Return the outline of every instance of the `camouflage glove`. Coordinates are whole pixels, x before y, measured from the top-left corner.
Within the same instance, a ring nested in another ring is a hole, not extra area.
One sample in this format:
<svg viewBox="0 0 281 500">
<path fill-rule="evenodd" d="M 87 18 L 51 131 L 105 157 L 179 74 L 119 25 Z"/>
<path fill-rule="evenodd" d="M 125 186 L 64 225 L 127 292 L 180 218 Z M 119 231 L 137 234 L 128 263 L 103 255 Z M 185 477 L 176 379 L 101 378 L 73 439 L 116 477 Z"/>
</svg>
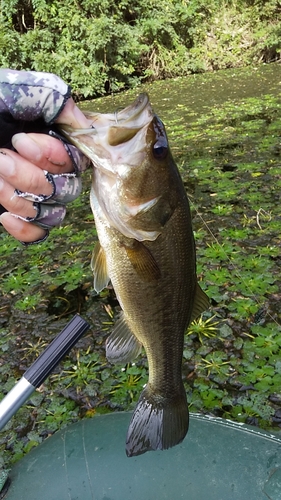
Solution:
<svg viewBox="0 0 281 500">
<path fill-rule="evenodd" d="M 32 218 L 21 218 L 39 225 L 44 228 L 48 229 L 61 223 L 66 213 L 65 205 L 79 196 L 82 187 L 79 175 L 89 166 L 90 162 L 75 146 L 68 144 L 64 138 L 58 133 L 54 122 L 61 112 L 71 95 L 71 88 L 54 74 L 28 71 L 19 71 L 7 69 L 0 69 L 0 148 L 14 149 L 11 142 L 13 135 L 20 132 L 29 132 L 46 133 L 55 137 L 62 141 L 73 165 L 74 173 L 54 175 L 45 171 L 46 180 L 51 183 L 53 189 L 52 194 L 48 196 L 40 195 L 40 196 L 15 190 L 15 195 L 25 198 L 33 202 L 37 214 Z"/>
</svg>

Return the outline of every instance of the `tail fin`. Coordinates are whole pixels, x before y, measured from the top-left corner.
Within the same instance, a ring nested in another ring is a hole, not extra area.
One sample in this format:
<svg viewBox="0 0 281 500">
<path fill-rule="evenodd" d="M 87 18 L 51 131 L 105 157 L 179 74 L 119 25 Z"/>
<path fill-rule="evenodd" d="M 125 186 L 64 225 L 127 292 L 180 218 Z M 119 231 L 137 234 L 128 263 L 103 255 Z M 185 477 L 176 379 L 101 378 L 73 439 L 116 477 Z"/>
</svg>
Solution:
<svg viewBox="0 0 281 500">
<path fill-rule="evenodd" d="M 167 449 L 180 443 L 184 438 L 188 430 L 189 418 L 186 395 L 183 387 L 181 393 L 175 397 L 169 399 L 158 394 L 153 393 L 148 383 L 141 395 L 132 417 L 127 434 L 126 449 L 126 453 L 128 457 L 139 455 L 147 451 Z"/>
</svg>

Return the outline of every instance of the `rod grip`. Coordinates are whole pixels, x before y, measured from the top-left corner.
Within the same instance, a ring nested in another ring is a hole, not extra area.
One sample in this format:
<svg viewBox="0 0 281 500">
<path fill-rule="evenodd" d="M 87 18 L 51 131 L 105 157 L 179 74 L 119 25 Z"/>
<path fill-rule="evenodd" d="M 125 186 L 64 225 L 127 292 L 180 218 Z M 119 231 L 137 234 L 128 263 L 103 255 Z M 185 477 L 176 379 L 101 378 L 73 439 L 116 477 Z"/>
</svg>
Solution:
<svg viewBox="0 0 281 500">
<path fill-rule="evenodd" d="M 75 344 L 84 333 L 88 330 L 90 326 L 80 315 L 76 314 L 60 333 L 27 370 L 24 374 L 25 379 L 36 388 L 38 388 Z"/>
</svg>

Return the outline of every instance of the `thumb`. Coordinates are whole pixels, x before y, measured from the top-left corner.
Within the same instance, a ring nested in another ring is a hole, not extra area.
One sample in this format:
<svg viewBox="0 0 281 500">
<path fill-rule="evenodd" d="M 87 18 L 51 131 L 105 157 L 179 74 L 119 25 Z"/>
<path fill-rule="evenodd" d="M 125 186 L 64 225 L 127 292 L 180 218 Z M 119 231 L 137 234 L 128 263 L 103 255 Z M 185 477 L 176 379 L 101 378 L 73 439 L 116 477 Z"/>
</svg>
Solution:
<svg viewBox="0 0 281 500">
<path fill-rule="evenodd" d="M 69 98 L 64 107 L 64 108 L 56 120 L 56 123 L 65 124 L 72 126 L 74 128 L 89 128 L 92 122 L 86 118 L 82 112 L 76 105 L 73 99 Z"/>
</svg>

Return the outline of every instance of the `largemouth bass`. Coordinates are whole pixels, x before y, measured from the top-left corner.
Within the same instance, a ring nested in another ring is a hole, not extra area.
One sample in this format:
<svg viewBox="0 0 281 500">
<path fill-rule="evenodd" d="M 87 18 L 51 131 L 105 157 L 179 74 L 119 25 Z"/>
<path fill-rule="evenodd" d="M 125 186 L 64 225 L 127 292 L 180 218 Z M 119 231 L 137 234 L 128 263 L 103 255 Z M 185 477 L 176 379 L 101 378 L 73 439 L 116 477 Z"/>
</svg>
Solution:
<svg viewBox="0 0 281 500">
<path fill-rule="evenodd" d="M 74 130 L 64 127 L 64 134 L 93 161 L 93 181 L 90 198 L 99 240 L 93 252 L 92 264 L 95 290 L 99 292 L 111 281 L 122 310 L 121 315 L 106 343 L 106 355 L 109 361 L 115 363 L 126 363 L 132 361 L 144 346 L 148 360 L 149 380 L 140 397 L 129 426 L 126 444 L 126 452 L 128 456 L 138 455 L 150 450 L 166 449 L 180 443 L 187 433 L 189 418 L 186 395 L 182 379 L 182 361 L 184 333 L 189 323 L 209 306 L 209 300 L 197 283 L 195 249 L 189 204 L 181 178 L 169 148 L 164 125 L 152 110 L 147 94 L 141 94 L 129 107 L 112 114 L 86 113 L 87 117 L 92 120 L 93 128 L 88 130 Z"/>
</svg>

